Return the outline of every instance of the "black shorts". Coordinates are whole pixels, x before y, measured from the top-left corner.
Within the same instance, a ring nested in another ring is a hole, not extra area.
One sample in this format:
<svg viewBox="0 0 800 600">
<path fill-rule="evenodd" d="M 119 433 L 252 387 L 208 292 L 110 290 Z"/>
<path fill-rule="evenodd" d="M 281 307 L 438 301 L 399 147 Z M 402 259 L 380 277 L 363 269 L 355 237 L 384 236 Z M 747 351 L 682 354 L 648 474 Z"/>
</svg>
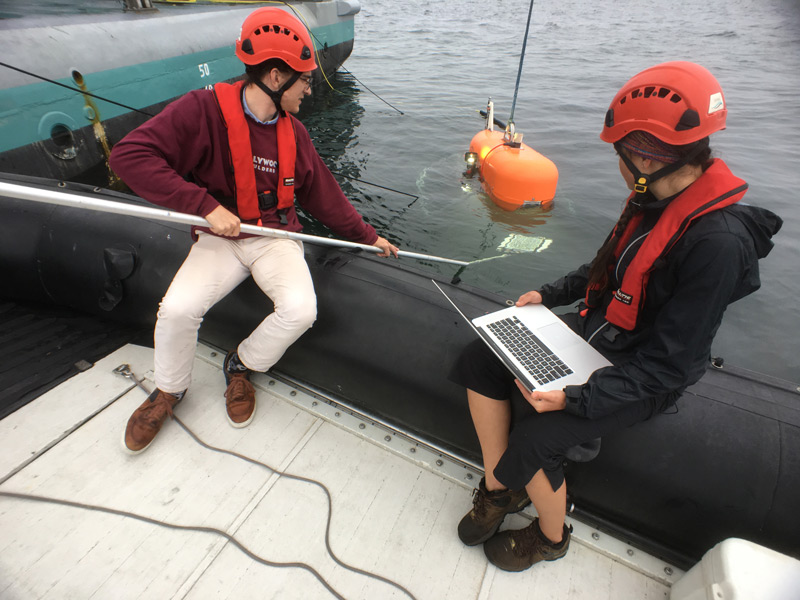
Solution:
<svg viewBox="0 0 800 600">
<path fill-rule="evenodd" d="M 516 491 L 525 487 L 539 470 L 543 469 L 554 491 L 560 488 L 564 481 L 563 464 L 567 450 L 646 420 L 659 412 L 664 402 L 657 398 L 650 398 L 632 403 L 612 414 L 596 419 L 583 418 L 561 411 L 538 413 L 524 398 L 514 382 L 514 377 L 482 340 L 478 339 L 465 347 L 449 374 L 449 380 L 490 398 L 511 403 L 512 421 L 508 447 L 494 471 L 494 476 L 504 485 Z"/>
</svg>

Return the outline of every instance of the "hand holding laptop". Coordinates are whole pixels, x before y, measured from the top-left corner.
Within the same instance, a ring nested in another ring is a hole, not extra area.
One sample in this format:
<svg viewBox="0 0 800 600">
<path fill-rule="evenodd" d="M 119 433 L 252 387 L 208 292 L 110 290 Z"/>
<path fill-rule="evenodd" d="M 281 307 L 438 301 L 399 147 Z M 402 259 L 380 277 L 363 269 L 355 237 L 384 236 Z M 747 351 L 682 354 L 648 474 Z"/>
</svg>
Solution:
<svg viewBox="0 0 800 600">
<path fill-rule="evenodd" d="M 524 397 L 538 413 L 563 410 L 566 405 L 566 393 L 562 390 L 554 390 L 547 392 L 541 392 L 537 391 L 529 392 L 520 381 L 516 378 L 515 383 Z"/>
<path fill-rule="evenodd" d="M 541 294 L 537 291 L 530 291 L 518 297 L 520 298 L 515 302 L 516 306 L 523 306 L 527 304 L 541 304 L 543 300 Z"/>
</svg>

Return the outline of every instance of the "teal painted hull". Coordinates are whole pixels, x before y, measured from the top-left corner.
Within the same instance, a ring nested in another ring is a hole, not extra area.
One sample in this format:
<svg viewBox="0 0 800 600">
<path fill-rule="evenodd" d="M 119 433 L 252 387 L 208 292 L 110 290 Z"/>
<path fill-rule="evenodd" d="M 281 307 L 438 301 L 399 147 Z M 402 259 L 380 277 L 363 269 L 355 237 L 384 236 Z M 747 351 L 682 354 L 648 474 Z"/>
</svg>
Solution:
<svg viewBox="0 0 800 600">
<path fill-rule="evenodd" d="M 239 7 L 178 6 L 143 15 L 124 13 L 58 16 L 58 27 L 48 27 L 45 17 L 0 20 L 0 53 L 2 57 L 0 88 L 0 171 L 61 179 L 83 180 L 113 184 L 113 179 L 98 181 L 93 172 L 104 171 L 108 153 L 115 142 L 167 103 L 189 91 L 242 76 L 243 67 L 234 54 L 234 43 L 242 21 L 254 6 Z M 336 0 L 298 3 L 292 7 L 309 25 L 315 42 L 319 64 L 326 75 L 332 74 L 353 51 L 354 15 L 338 16 Z"/>
</svg>

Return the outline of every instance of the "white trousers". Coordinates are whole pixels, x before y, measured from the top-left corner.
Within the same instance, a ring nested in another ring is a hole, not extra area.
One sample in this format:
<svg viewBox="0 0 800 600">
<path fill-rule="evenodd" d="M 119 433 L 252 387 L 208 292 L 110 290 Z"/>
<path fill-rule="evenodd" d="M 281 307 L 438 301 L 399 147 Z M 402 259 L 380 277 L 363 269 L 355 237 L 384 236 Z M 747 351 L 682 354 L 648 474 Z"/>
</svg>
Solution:
<svg viewBox="0 0 800 600">
<path fill-rule="evenodd" d="M 232 240 L 200 232 L 199 238 L 175 276 L 159 307 L 154 337 L 155 349 L 155 382 L 158 388 L 167 393 L 177 393 L 189 388 L 199 328 L 207 311 L 251 274 L 259 287 L 273 302 L 275 309 L 238 347 L 238 354 L 244 365 L 255 371 L 266 371 L 276 363 L 290 345 L 312 326 L 316 318 L 316 298 L 311 277 L 304 256 L 302 243 L 294 240 L 260 237 Z"/>
</svg>

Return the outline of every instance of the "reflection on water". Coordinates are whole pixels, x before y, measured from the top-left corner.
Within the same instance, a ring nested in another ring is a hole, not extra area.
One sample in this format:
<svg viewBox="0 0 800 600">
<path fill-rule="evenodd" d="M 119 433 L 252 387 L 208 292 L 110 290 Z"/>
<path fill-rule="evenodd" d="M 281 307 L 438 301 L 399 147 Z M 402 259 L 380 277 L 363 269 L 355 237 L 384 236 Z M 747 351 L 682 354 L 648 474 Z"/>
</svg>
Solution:
<svg viewBox="0 0 800 600">
<path fill-rule="evenodd" d="M 310 132 L 317 150 L 330 168 L 352 177 L 360 176 L 359 163 L 365 160 L 356 153 L 349 153 L 345 158 L 345 152 L 358 143 L 356 130 L 360 123 L 364 110 L 359 101 L 362 92 L 351 77 L 338 72 L 330 83 L 322 81 L 313 88 L 312 93 L 303 100 L 298 117 Z"/>
<path fill-rule="evenodd" d="M 329 82 L 323 81 L 314 87 L 311 94 L 303 100 L 300 111 L 297 116 L 307 128 L 317 150 L 329 169 L 336 174 L 341 188 L 357 208 L 363 196 L 356 183 L 361 177 L 361 171 L 367 158 L 354 149 L 358 142 L 356 131 L 364 110 L 359 102 L 360 90 L 353 79 L 341 73 L 336 73 Z M 325 227 L 312 219 L 299 208 L 298 213 L 306 233 L 317 235 L 332 235 Z"/>
<path fill-rule="evenodd" d="M 474 186 L 467 188 L 470 193 L 475 194 L 484 207 L 487 216 L 492 222 L 501 223 L 507 226 L 509 230 L 524 233 L 538 226 L 545 225 L 553 211 L 554 203 L 550 202 L 546 204 L 521 208 L 515 211 L 507 211 L 497 206 L 483 190 L 479 182 L 475 182 Z M 465 189 L 464 184 L 461 189 Z"/>
</svg>

